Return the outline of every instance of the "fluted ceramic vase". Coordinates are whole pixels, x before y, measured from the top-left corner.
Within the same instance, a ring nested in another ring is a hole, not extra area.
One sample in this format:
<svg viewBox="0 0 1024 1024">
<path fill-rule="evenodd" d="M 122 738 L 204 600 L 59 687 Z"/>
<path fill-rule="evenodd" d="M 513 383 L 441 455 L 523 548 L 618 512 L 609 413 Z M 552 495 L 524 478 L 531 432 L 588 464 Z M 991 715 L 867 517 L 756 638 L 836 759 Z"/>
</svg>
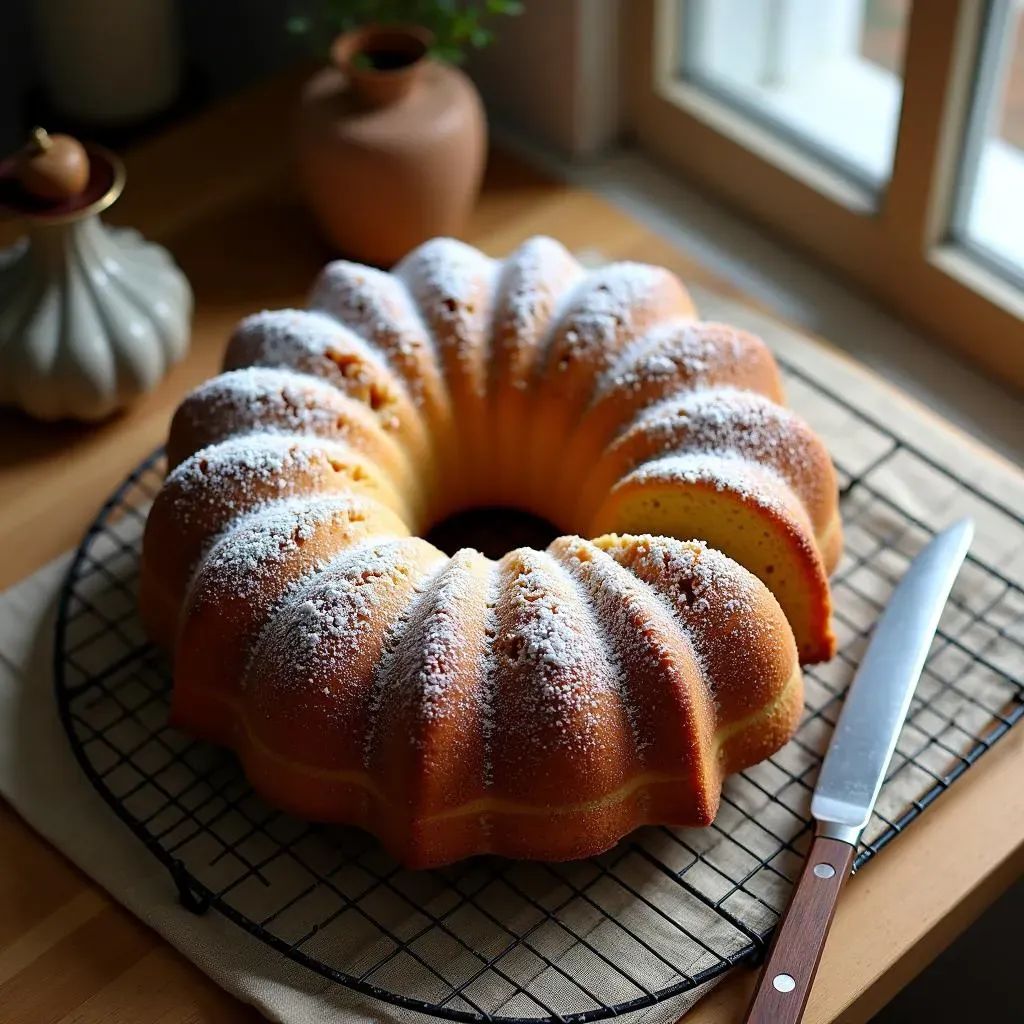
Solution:
<svg viewBox="0 0 1024 1024">
<path fill-rule="evenodd" d="M 188 350 L 193 300 L 187 279 L 164 248 L 143 239 L 135 229 L 107 227 L 98 216 L 120 193 L 124 175 L 114 157 L 91 152 L 94 176 L 101 178 L 81 206 L 68 210 L 20 209 L 28 232 L 14 247 L 0 253 L 0 404 L 14 406 L 39 419 L 95 421 L 112 415 L 152 389 Z M 111 161 L 107 167 L 97 167 L 97 159 Z"/>
</svg>

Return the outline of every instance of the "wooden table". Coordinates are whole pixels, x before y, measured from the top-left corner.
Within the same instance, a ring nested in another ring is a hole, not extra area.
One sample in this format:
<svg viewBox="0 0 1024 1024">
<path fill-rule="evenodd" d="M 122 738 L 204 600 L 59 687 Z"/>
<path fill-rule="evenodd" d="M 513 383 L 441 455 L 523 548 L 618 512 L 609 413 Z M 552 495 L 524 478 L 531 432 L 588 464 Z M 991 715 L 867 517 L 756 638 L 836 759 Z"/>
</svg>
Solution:
<svg viewBox="0 0 1024 1024">
<path fill-rule="evenodd" d="M 108 220 L 133 224 L 172 250 L 193 283 L 197 302 L 192 353 L 155 392 L 125 416 L 98 427 L 43 426 L 10 414 L 0 417 L 0 588 L 8 586 L 75 543 L 109 491 L 140 458 L 163 440 L 172 410 L 186 389 L 217 371 L 228 332 L 238 318 L 260 308 L 300 304 L 313 275 L 331 255 L 316 238 L 295 195 L 288 160 L 287 126 L 297 83 L 283 79 L 246 94 L 128 155 L 128 188 Z M 850 883 L 841 905 L 808 1011 L 807 1022 L 864 1022 L 1006 889 L 1024 867 L 1024 730 L 1014 731 Z M 238 1022 L 258 1020 L 258 1014 L 229 997 L 26 828 L 9 807 L 0 802 L 0 1019 L 6 1024 Z M 685 279 L 747 298 L 603 200 L 551 180 L 505 154 L 495 154 L 467 239 L 490 253 L 502 255 L 532 233 L 554 234 L 571 248 L 597 247 L 608 256 L 666 264 Z M 693 1024 L 719 1024 L 737 1020 L 753 981 L 752 971 L 739 970 L 689 1016 Z M 14 230 L 0 225 L 0 245 L 13 239 Z"/>
</svg>

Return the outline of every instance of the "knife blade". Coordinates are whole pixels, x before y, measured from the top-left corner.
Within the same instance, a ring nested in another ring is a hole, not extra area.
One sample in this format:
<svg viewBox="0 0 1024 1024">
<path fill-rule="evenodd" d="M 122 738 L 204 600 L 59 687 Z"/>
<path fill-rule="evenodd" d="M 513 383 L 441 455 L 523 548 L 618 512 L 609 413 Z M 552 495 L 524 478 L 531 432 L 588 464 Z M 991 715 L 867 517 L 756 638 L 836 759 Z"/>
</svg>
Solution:
<svg viewBox="0 0 1024 1024">
<path fill-rule="evenodd" d="M 831 739 L 812 796 L 811 813 L 815 823 L 815 836 L 804 868 L 774 938 L 762 976 L 745 1019 L 748 1024 L 795 1024 L 801 1019 L 843 886 L 850 875 L 857 843 L 871 816 L 948 597 L 973 539 L 974 521 L 966 516 L 935 537 L 918 554 L 894 590 L 872 632 L 870 643 L 850 686 Z"/>
</svg>

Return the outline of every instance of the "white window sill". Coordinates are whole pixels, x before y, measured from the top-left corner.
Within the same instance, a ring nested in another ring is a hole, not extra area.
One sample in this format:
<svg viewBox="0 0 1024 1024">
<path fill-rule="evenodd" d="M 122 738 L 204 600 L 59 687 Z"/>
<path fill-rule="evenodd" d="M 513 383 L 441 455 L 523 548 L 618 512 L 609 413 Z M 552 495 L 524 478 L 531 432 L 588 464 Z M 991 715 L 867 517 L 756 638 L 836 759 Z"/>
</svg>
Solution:
<svg viewBox="0 0 1024 1024">
<path fill-rule="evenodd" d="M 602 195 L 699 262 L 770 309 L 784 321 L 831 342 L 1013 462 L 1024 468 L 1024 399 L 1005 390 L 890 315 L 817 266 L 680 182 L 638 153 L 622 153 L 584 165 L 574 165 L 537 148 L 516 134 L 494 125 L 496 140 L 519 152 L 552 175 Z"/>
<path fill-rule="evenodd" d="M 883 184 L 890 176 L 902 95 L 902 83 L 895 75 L 860 57 L 852 56 L 829 61 L 813 69 L 813 74 L 803 74 L 775 88 L 742 81 L 731 67 L 707 68 L 701 77 L 747 106 L 786 126 L 789 130 L 808 139 L 814 146 L 853 168 L 875 185 Z"/>
</svg>

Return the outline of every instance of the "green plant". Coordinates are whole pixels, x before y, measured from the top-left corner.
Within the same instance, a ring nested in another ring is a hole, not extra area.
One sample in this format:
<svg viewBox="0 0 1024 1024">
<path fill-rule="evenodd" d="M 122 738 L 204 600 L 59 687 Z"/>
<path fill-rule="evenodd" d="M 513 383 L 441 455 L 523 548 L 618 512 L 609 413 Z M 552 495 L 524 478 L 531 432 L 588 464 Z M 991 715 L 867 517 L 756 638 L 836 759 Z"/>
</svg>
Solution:
<svg viewBox="0 0 1024 1024">
<path fill-rule="evenodd" d="M 287 27 L 292 34 L 310 39 L 317 48 L 325 52 L 330 42 L 337 34 L 370 22 L 383 23 L 410 22 L 428 29 L 435 36 L 431 56 L 448 63 L 458 64 L 464 60 L 468 48 L 480 49 L 489 45 L 495 40 L 494 31 L 485 23 L 495 16 L 513 16 L 521 14 L 524 6 L 521 0 L 396 0 L 320 0 L 289 19 Z"/>
</svg>

